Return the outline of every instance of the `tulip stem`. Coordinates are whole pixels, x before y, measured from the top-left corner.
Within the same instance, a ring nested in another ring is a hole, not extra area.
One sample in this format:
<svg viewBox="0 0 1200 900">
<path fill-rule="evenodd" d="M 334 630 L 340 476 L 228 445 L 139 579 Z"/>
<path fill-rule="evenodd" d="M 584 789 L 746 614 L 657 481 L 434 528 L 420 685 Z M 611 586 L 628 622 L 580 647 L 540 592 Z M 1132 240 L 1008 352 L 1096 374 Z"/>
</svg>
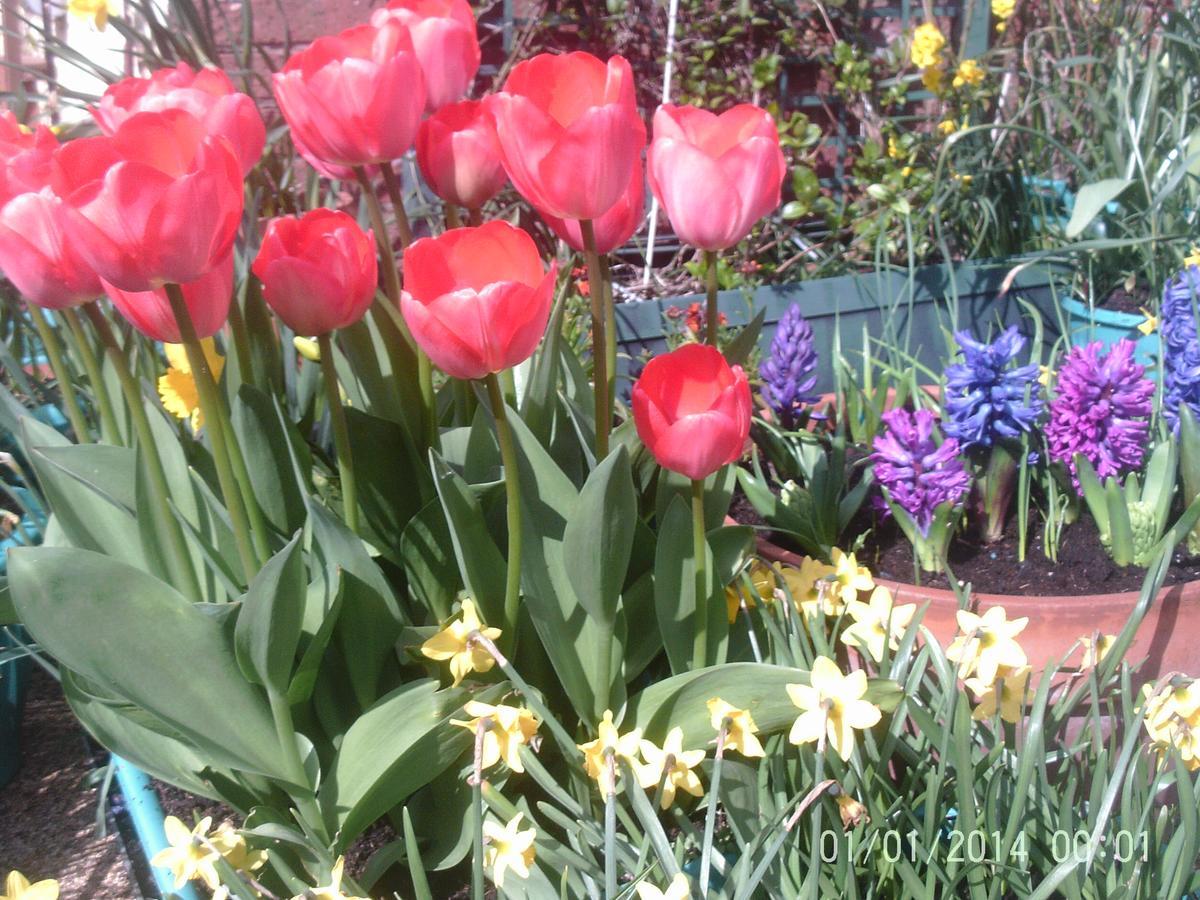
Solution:
<svg viewBox="0 0 1200 900">
<path fill-rule="evenodd" d="M 239 298 L 235 295 L 230 306 L 228 319 L 235 353 L 238 365 L 238 373 L 242 382 L 254 384 L 254 376 L 250 346 L 244 318 Z M 253 278 L 248 278 L 245 289 L 248 293 L 252 288 Z"/>
<path fill-rule="evenodd" d="M 118 445 L 123 443 L 107 388 L 104 382 L 100 364 L 78 316 L 74 310 L 64 308 L 62 315 L 70 330 L 94 396 L 100 420 L 102 438 L 107 443 Z M 95 307 L 95 303 L 86 305 L 93 324 L 96 320 L 92 313 Z"/>
<path fill-rule="evenodd" d="M 475 207 L 468 210 L 468 222 L 470 226 L 475 227 L 481 226 L 483 223 L 482 208 Z"/>
<path fill-rule="evenodd" d="M 168 564 L 175 585 L 194 602 L 203 599 L 181 526 L 170 508 L 170 495 L 165 473 L 146 412 L 142 390 L 130 367 L 128 357 L 96 303 L 89 303 L 83 308 L 98 335 L 118 376 L 137 439 L 139 455 L 149 477 L 153 515 L 158 521 L 157 528 L 165 538 Z"/>
<path fill-rule="evenodd" d="M 402 249 L 406 248 L 414 241 L 404 202 L 403 193 L 397 176 L 390 163 L 384 163 L 381 167 L 385 187 L 392 205 L 399 233 Z"/>
<path fill-rule="evenodd" d="M 230 457 L 221 399 L 193 323 L 181 289 L 178 285 L 168 283 L 165 288 L 194 379 L 205 428 L 208 433 L 219 484 L 229 514 L 238 554 L 247 584 L 253 579 L 258 570 L 258 561 L 250 539 L 248 519 L 243 496 L 235 478 Z"/>
<path fill-rule="evenodd" d="M 580 225 L 588 272 L 589 292 L 592 320 L 592 355 L 593 365 L 595 433 L 595 453 L 597 463 L 607 457 L 609 450 L 609 434 L 611 426 L 609 391 L 607 332 L 608 317 L 605 308 L 605 294 L 599 256 L 597 252 L 592 220 L 581 220 Z"/>
<path fill-rule="evenodd" d="M 707 623 L 708 617 L 708 593 L 706 569 L 708 548 L 706 537 L 704 505 L 704 479 L 693 479 L 691 483 L 695 582 L 694 592 L 695 596 L 693 662 L 693 669 L 701 669 L 707 664 L 708 652 Z"/>
<path fill-rule="evenodd" d="M 606 327 L 606 346 L 608 383 L 609 421 L 613 421 L 616 393 L 617 367 L 617 334 L 612 277 L 609 258 L 606 254 L 600 258 L 605 307 Z"/>
<path fill-rule="evenodd" d="M 446 202 L 444 206 L 446 225 L 447 230 L 458 229 L 462 224 L 458 209 L 454 203 Z"/>
<path fill-rule="evenodd" d="M 317 337 L 320 350 L 320 363 L 324 379 L 330 416 L 332 425 L 342 492 L 344 518 L 348 528 L 355 533 L 359 533 L 359 516 L 354 466 L 345 412 L 342 405 L 333 353 L 332 339 L 328 332 Z"/>
<path fill-rule="evenodd" d="M 498 378 L 494 373 L 489 373 L 485 379 L 496 427 L 504 471 L 507 507 L 508 553 L 506 587 L 504 608 L 505 632 L 508 648 L 515 646 L 520 594 L 520 575 L 522 548 L 519 471 L 515 447 Z"/>
<path fill-rule="evenodd" d="M 70 422 L 78 443 L 87 443 L 92 440 L 87 420 L 80 406 L 70 373 L 66 366 L 58 336 L 50 325 L 39 307 L 29 303 L 28 311 L 39 337 L 61 393 L 67 416 Z"/>
<path fill-rule="evenodd" d="M 354 170 L 364 195 L 382 260 L 385 280 L 385 290 L 391 309 L 397 311 L 393 321 L 415 355 L 427 446 L 437 447 L 439 443 L 437 418 L 432 376 L 432 365 L 427 355 L 419 348 L 399 313 L 402 286 L 381 206 L 373 185 L 364 167 L 358 166 Z M 395 174 L 388 165 L 383 165 L 384 180 L 391 198 L 400 234 L 402 248 L 406 248 L 412 241 L 412 235 Z"/>
<path fill-rule="evenodd" d="M 719 326 L 718 291 L 718 251 L 706 250 L 704 256 L 706 267 L 706 287 L 707 295 L 706 318 L 706 339 L 708 344 L 714 347 L 718 347 Z"/>
</svg>

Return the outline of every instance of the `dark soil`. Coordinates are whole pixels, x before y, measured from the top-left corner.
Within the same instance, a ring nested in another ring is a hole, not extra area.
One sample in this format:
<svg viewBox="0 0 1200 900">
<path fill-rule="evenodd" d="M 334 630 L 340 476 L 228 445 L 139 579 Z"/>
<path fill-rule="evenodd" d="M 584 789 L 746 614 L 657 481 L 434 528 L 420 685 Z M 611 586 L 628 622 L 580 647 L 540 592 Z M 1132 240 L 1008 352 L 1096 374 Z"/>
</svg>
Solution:
<svg viewBox="0 0 1200 900">
<path fill-rule="evenodd" d="M 1102 547 L 1093 522 L 1085 516 L 1064 530 L 1056 563 L 1046 558 L 1042 548 L 1043 529 L 1039 514 L 1031 510 L 1025 561 L 1018 560 L 1019 546 L 1016 517 L 1011 517 L 1002 541 L 986 546 L 968 532 L 962 534 L 950 545 L 949 568 L 957 580 L 980 593 L 1032 596 L 1049 595 L 1073 596 L 1141 590 L 1146 570 L 1136 566 L 1118 568 Z M 864 511 L 847 530 L 847 540 L 866 533 L 863 545 L 856 555 L 879 578 L 909 583 L 914 582 L 915 571 L 912 547 L 893 520 L 879 521 L 870 511 Z M 1200 557 L 1190 557 L 1180 548 L 1168 570 L 1165 585 L 1200 580 Z M 729 514 L 740 523 L 761 526 L 765 524 L 740 491 L 734 495 Z M 921 574 L 922 585 L 949 589 L 951 583 L 946 575 Z M 783 537 L 764 530 L 761 534 L 786 549 L 798 551 Z"/>
<path fill-rule="evenodd" d="M 1152 301 L 1151 293 L 1149 287 L 1143 284 L 1137 284 L 1131 292 L 1121 286 L 1114 288 L 1099 306 L 1109 310 L 1136 314 L 1140 312 L 1142 308 L 1150 305 Z"/>
</svg>

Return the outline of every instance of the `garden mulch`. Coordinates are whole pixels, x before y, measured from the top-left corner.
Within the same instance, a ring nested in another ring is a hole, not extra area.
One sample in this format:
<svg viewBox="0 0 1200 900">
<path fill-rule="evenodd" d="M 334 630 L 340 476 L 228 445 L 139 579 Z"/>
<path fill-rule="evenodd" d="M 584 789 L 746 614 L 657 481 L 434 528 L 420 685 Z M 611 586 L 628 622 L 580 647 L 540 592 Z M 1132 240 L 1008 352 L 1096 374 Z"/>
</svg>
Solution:
<svg viewBox="0 0 1200 900">
<path fill-rule="evenodd" d="M 35 666 L 22 723 L 23 764 L 14 781 L 0 791 L 0 876 L 15 868 L 31 879 L 57 878 L 62 900 L 132 900 L 138 896 L 121 843 L 115 831 L 100 837 L 95 826 L 99 790 L 86 782 L 91 769 L 84 734 L 66 703 L 56 681 Z"/>
</svg>

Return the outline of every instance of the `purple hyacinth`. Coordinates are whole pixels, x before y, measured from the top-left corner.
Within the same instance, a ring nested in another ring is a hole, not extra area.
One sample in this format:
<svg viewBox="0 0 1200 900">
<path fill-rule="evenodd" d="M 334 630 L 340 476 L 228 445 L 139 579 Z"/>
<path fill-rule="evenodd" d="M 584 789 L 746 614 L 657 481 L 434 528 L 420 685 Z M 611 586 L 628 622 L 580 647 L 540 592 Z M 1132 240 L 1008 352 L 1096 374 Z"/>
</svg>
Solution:
<svg viewBox="0 0 1200 900">
<path fill-rule="evenodd" d="M 1057 375 L 1058 394 L 1051 403 L 1046 433 L 1051 458 L 1068 465 L 1077 490 L 1079 486 L 1074 463 L 1075 454 L 1081 454 L 1089 460 L 1101 481 L 1140 467 L 1146 447 L 1154 383 L 1144 376 L 1144 367 L 1132 361 L 1135 343 L 1124 339 L 1114 344 L 1106 353 L 1101 341 L 1075 347 L 1065 356 Z"/>
<path fill-rule="evenodd" d="M 989 344 L 974 340 L 968 331 L 957 332 L 956 336 L 963 361 L 947 367 L 945 403 L 947 415 L 944 430 L 947 435 L 958 440 L 964 450 L 991 446 L 998 441 L 1015 438 L 1033 427 L 1042 410 L 1037 365 L 1011 366 L 1027 341 L 1013 325 Z"/>
<path fill-rule="evenodd" d="M 1164 383 L 1163 413 L 1172 429 L 1177 430 L 1181 404 L 1186 404 L 1196 418 L 1200 421 L 1200 343 L 1197 332 L 1197 311 L 1200 307 L 1200 267 L 1190 265 L 1166 284 L 1160 311 L 1161 331 L 1163 344 Z"/>
<path fill-rule="evenodd" d="M 951 437 L 945 438 L 939 446 L 934 439 L 935 416 L 928 409 L 914 412 L 895 408 L 881 416 L 887 430 L 875 437 L 873 459 L 875 479 L 887 489 L 892 500 L 906 511 L 923 534 L 927 535 L 936 509 L 946 502 L 958 504 L 970 489 L 971 479 L 958 455 L 960 449 L 958 441 Z"/>
<path fill-rule="evenodd" d="M 763 381 L 762 395 L 782 427 L 789 430 L 797 426 L 804 406 L 816 403 L 820 396 L 815 394 L 817 355 L 815 349 L 812 327 L 804 318 L 797 304 L 792 304 L 780 320 L 771 344 L 770 353 L 760 366 L 759 374 Z"/>
</svg>

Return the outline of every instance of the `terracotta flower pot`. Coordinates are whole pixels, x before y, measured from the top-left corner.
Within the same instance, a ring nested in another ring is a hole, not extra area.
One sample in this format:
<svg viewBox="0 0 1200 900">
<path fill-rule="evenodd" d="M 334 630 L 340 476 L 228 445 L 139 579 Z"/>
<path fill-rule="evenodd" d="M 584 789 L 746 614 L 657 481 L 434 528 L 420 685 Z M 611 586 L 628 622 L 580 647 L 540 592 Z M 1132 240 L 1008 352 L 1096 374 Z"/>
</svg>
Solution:
<svg viewBox="0 0 1200 900">
<path fill-rule="evenodd" d="M 1138 602 L 1139 592 L 1122 593 L 1073 596 L 1039 596 L 972 594 L 972 609 L 976 611 L 997 605 L 1003 606 L 1009 619 L 1028 617 L 1029 623 L 1018 639 L 1036 673 L 1058 662 L 1079 638 L 1097 633 L 1116 635 L 1125 626 Z M 1180 672 L 1200 678 L 1200 580 L 1164 587 L 1146 613 L 1127 658 L 1132 664 L 1144 659 L 1138 680 L 1153 680 L 1168 672 Z M 945 648 L 956 634 L 957 599 L 951 591 L 884 580 L 876 581 L 893 591 L 895 603 L 930 603 L 922 622 Z M 789 565 L 799 565 L 801 557 L 760 537 L 757 548 L 762 558 Z M 1070 663 L 1079 664 L 1081 653 L 1078 649 Z"/>
</svg>

